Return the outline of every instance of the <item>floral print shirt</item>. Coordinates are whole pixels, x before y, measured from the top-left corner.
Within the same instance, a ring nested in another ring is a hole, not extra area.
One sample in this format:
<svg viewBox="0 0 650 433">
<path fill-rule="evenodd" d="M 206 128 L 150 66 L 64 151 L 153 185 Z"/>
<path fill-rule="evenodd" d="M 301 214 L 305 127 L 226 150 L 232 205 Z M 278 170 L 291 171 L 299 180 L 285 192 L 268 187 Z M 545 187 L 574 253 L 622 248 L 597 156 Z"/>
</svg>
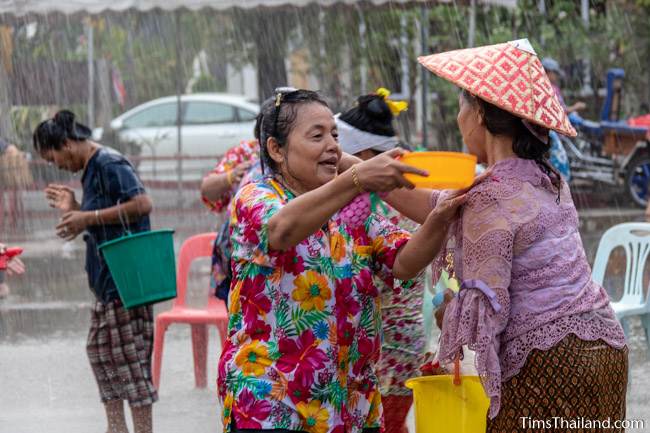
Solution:
<svg viewBox="0 0 650 433">
<path fill-rule="evenodd" d="M 222 174 L 249 160 L 252 164 L 239 183 L 234 185 L 214 202 L 203 195 L 202 202 L 215 214 L 220 214 L 230 206 L 232 198 L 240 188 L 249 183 L 261 180 L 263 176 L 259 156 L 259 145 L 257 140 L 242 141 L 227 151 L 208 175 L 215 174 Z M 225 219 L 219 222 L 217 228 L 218 235 L 213 247 L 212 256 L 212 265 L 210 283 L 211 289 L 215 291 L 217 297 L 226 301 L 229 289 L 230 273 L 228 267 L 231 249 L 229 237 L 229 224 Z"/>
<path fill-rule="evenodd" d="M 360 225 L 353 227 L 341 221 L 337 213 L 318 231 L 287 251 L 271 250 L 268 245 L 268 222 L 293 196 L 274 180 L 269 179 L 247 185 L 236 195 L 231 216 L 231 228 L 233 281 L 230 292 L 228 337 L 219 362 L 218 390 L 223 403 L 224 430 L 229 433 L 233 420 L 239 429 L 286 429 L 317 433 L 360 433 L 363 428 L 381 427 L 382 411 L 378 380 L 375 373 L 375 365 L 379 357 L 381 341 L 381 320 L 379 291 L 373 281 L 373 274 L 382 278 L 392 288 L 392 268 L 397 252 L 409 240 L 410 234 L 373 213 Z"/>
<path fill-rule="evenodd" d="M 383 335 L 381 357 L 377 370 L 380 381 L 382 396 L 412 396 L 412 391 L 405 386 L 405 381 L 409 379 L 420 375 L 419 367 L 424 361 L 425 344 L 426 340 L 423 319 L 423 302 L 426 273 L 422 272 L 416 278 L 407 281 L 395 280 L 393 287 L 386 287 L 383 281 L 376 277 L 375 282 L 380 289 Z M 418 229 L 418 224 L 407 218 L 377 197 L 371 204 L 372 210 L 403 229 L 413 233 Z"/>
</svg>

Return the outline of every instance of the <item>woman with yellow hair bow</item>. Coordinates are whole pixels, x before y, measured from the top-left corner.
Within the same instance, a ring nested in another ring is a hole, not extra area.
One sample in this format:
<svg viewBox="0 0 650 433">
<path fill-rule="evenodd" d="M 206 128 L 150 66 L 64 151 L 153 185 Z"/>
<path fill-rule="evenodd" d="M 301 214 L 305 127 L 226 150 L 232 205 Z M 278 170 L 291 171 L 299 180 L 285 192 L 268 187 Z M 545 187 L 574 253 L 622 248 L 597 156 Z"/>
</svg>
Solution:
<svg viewBox="0 0 650 433">
<path fill-rule="evenodd" d="M 387 89 L 382 87 L 377 90 L 376 94 L 382 98 L 389 108 L 392 114 L 396 117 L 402 112 L 408 110 L 408 103 L 405 101 L 397 101 L 389 99 L 391 92 Z"/>
<path fill-rule="evenodd" d="M 376 285 L 380 289 L 383 337 L 380 361 L 377 368 L 384 410 L 384 431 L 392 433 L 407 433 L 406 418 L 412 403 L 411 393 L 404 385 L 405 380 L 418 375 L 417 369 L 422 362 L 425 349 L 425 336 L 422 311 L 425 275 L 421 274 L 413 280 L 405 281 L 395 280 L 390 288 L 384 281 L 376 280 Z M 375 93 L 359 97 L 355 106 L 337 117 L 337 126 L 339 134 L 339 143 L 343 151 L 364 160 L 370 159 L 380 153 L 394 148 L 400 145 L 393 126 L 394 117 L 408 108 L 407 102 L 389 100 L 390 91 L 381 87 Z M 418 225 L 405 217 L 384 202 L 375 194 L 371 194 L 369 204 L 371 212 L 378 214 L 404 229 L 414 233 Z"/>
</svg>

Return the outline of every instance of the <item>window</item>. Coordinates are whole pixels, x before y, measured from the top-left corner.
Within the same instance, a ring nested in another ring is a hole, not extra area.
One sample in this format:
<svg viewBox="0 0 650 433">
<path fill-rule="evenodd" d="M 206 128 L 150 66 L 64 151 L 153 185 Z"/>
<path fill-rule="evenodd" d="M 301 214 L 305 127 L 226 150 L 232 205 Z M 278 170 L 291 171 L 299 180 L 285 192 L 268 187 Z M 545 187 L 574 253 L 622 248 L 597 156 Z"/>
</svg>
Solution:
<svg viewBox="0 0 650 433">
<path fill-rule="evenodd" d="M 238 110 L 239 116 L 239 121 L 242 122 L 247 122 L 256 120 L 257 115 L 253 112 L 243 109 L 239 108 Z"/>
<path fill-rule="evenodd" d="M 133 128 L 156 127 L 175 126 L 177 118 L 177 103 L 164 103 L 147 108 L 125 119 L 124 124 L 125 128 L 129 129 Z"/>
<path fill-rule="evenodd" d="M 229 105 L 218 103 L 197 101 L 199 102 L 189 102 L 186 110 L 184 124 L 189 125 L 199 125 L 220 123 L 233 122 L 235 121 L 235 108 Z"/>
</svg>

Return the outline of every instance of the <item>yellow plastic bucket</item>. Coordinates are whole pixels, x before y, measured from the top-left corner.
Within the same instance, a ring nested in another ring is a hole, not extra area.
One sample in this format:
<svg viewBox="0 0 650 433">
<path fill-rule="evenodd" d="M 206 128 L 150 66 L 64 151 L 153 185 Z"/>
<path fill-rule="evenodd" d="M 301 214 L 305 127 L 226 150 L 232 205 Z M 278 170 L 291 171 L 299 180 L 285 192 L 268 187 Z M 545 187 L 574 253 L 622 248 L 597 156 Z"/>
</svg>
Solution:
<svg viewBox="0 0 650 433">
<path fill-rule="evenodd" d="M 459 385 L 454 384 L 454 375 L 440 375 L 436 376 L 424 376 L 407 380 L 405 386 L 413 390 L 415 410 L 416 433 L 481 433 L 486 431 L 486 419 L 489 402 L 478 376 L 460 376 Z"/>
<path fill-rule="evenodd" d="M 401 157 L 401 161 L 414 167 L 426 170 L 430 173 L 427 177 L 411 174 L 406 174 L 405 178 L 412 182 L 418 187 L 436 189 L 458 189 L 467 187 L 471 185 L 474 179 L 477 160 L 475 156 L 463 153 L 455 152 L 413 152 L 405 154 Z"/>
</svg>

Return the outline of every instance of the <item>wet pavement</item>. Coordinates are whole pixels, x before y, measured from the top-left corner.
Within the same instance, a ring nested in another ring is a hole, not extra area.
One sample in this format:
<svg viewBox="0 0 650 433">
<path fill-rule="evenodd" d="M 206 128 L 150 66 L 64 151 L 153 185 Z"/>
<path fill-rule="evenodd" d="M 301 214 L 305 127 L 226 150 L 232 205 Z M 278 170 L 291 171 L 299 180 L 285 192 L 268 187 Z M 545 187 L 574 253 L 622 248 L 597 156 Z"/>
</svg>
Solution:
<svg viewBox="0 0 650 433">
<path fill-rule="evenodd" d="M 100 404 L 94 379 L 85 355 L 85 334 L 79 333 L 56 333 L 44 338 L 30 338 L 0 345 L 0 433 L 105 433 L 104 413 Z M 217 357 L 220 349 L 216 331 L 211 329 L 208 365 L 208 388 L 195 390 L 188 326 L 171 326 L 167 333 L 161 374 L 160 399 L 154 406 L 154 424 L 156 433 L 221 433 L 220 410 L 215 390 Z M 628 432 L 650 432 L 650 359 L 645 339 L 639 321 L 633 321 L 630 343 L 632 370 L 632 381 L 628 394 L 628 419 L 645 419 L 646 429 L 628 430 Z M 415 432 L 412 413 L 409 419 L 410 433 Z"/>
<path fill-rule="evenodd" d="M 92 372 L 85 354 L 85 333 L 56 334 L 43 338 L 31 338 L 12 343 L 0 344 L 0 433 L 104 433 L 106 429 L 105 417 Z M 195 390 L 194 385 L 189 326 L 172 326 L 167 333 L 159 394 L 160 400 L 154 406 L 154 431 L 158 433 L 221 433 L 219 417 L 220 412 L 216 392 L 216 365 L 219 349 L 216 331 L 211 332 L 208 363 L 208 388 Z"/>
</svg>

